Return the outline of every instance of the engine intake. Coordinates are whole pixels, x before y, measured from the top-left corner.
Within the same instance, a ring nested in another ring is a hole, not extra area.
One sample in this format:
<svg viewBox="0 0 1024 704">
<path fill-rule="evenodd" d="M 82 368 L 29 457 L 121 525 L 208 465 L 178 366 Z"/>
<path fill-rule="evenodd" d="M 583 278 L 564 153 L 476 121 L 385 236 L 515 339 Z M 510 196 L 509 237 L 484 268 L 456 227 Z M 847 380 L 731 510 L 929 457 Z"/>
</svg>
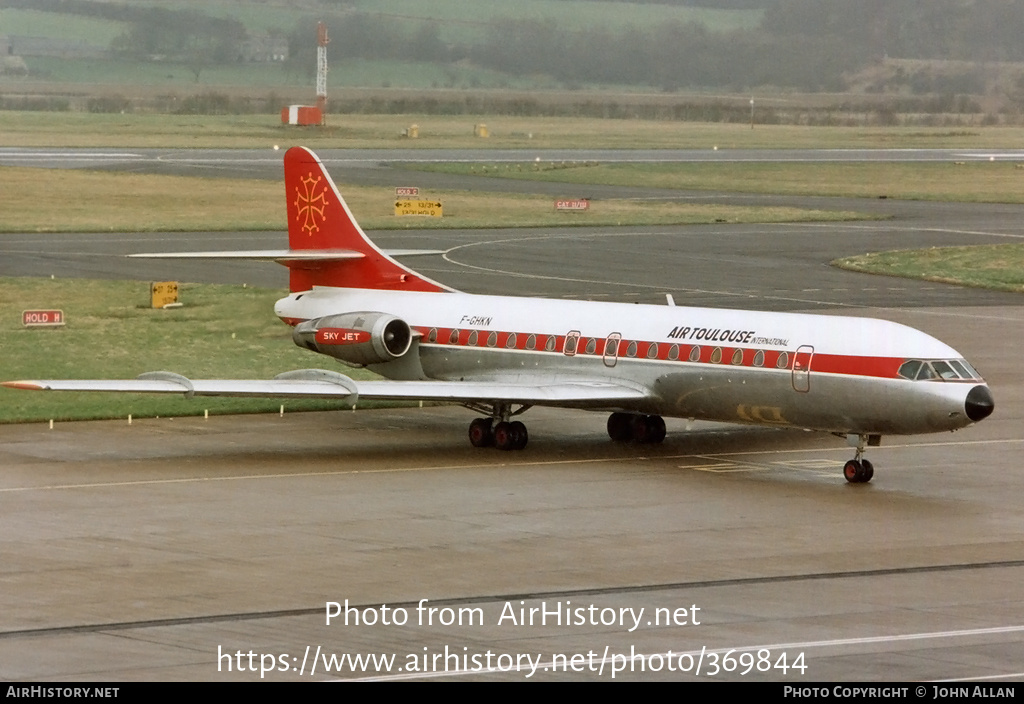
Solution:
<svg viewBox="0 0 1024 704">
<path fill-rule="evenodd" d="M 356 312 L 325 316 L 321 318 L 302 322 L 293 328 L 293 340 L 298 346 L 331 356 L 349 364 L 363 366 L 393 361 L 404 356 L 411 347 L 413 335 L 411 328 L 405 321 L 392 315 L 379 312 Z"/>
</svg>

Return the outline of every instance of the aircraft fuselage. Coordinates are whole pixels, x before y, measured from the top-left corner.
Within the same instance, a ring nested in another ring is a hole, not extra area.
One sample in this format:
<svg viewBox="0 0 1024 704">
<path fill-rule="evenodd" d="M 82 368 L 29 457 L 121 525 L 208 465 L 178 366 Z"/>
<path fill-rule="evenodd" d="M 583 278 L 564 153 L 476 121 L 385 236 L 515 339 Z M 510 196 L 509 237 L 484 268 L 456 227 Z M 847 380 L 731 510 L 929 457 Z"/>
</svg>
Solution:
<svg viewBox="0 0 1024 704">
<path fill-rule="evenodd" d="M 839 316 L 493 296 L 446 292 L 437 294 L 319 287 L 278 300 L 274 312 L 291 325 L 343 312 L 385 312 L 407 322 L 416 339 L 406 359 L 364 365 L 388 378 L 470 381 L 554 383 L 599 377 L 650 392 L 643 401 L 594 406 L 594 410 L 608 410 L 730 422 L 799 427 L 856 435 L 907 434 L 957 430 L 985 417 L 970 401 L 988 393 L 983 380 L 955 349 L 916 329 L 885 320 Z M 905 378 L 900 369 L 912 359 L 924 363 L 952 361 L 969 372 L 929 378 Z"/>
</svg>

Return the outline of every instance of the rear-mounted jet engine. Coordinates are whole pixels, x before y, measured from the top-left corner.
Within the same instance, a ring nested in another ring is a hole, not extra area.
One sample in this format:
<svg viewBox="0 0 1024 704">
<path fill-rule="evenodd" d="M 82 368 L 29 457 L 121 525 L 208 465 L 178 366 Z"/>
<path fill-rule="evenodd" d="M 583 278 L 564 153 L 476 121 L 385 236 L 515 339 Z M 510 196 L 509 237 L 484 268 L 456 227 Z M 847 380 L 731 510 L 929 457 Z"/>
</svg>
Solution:
<svg viewBox="0 0 1024 704">
<path fill-rule="evenodd" d="M 358 312 L 327 316 L 302 322 L 293 328 L 293 340 L 298 346 L 328 355 L 350 364 L 363 366 L 393 361 L 405 355 L 411 347 L 413 334 L 408 324 L 403 320 L 392 315 L 378 312 Z"/>
</svg>

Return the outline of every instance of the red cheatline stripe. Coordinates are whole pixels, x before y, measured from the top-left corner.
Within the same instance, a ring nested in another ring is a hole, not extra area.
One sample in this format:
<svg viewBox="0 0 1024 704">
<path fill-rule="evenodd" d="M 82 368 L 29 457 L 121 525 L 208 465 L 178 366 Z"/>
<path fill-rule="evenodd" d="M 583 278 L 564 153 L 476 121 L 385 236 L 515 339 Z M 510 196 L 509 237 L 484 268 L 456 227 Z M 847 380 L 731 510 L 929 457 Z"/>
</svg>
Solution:
<svg viewBox="0 0 1024 704">
<path fill-rule="evenodd" d="M 721 347 L 680 343 L 669 343 L 622 339 L 619 343 L 617 359 L 656 360 L 687 363 L 694 347 L 699 348 L 699 363 L 740 367 L 777 369 L 780 356 L 785 355 L 784 369 L 792 369 L 795 352 L 752 348 Z M 897 372 L 904 359 L 900 358 L 815 353 L 811 361 L 811 372 L 886 378 L 897 378 Z M 497 343 L 492 346 L 486 343 L 491 330 L 478 330 L 478 339 L 474 347 L 527 350 L 526 342 L 532 333 L 497 331 Z M 449 328 L 436 328 L 436 344 L 456 346 L 469 346 L 469 336 L 474 331 Z M 604 357 L 607 338 L 594 338 L 581 336 L 578 340 L 575 355 L 586 357 Z M 536 340 L 534 351 L 545 352 L 547 339 L 553 335 L 534 333 Z M 555 335 L 556 343 L 553 353 L 564 354 L 565 336 Z M 742 354 L 741 363 L 734 365 L 731 359 L 738 348 Z M 418 330 L 429 344 L 429 328 L 419 327 Z M 647 357 L 650 345 L 657 345 L 657 357 Z M 763 361 L 759 368 L 754 362 L 758 351 L 763 352 Z M 511 334 L 517 335 L 514 347 L 506 347 Z M 452 331 L 458 331 L 458 343 L 450 343 Z M 587 346 L 591 339 L 595 340 L 594 351 L 587 353 Z M 679 349 L 676 359 L 669 359 L 673 347 Z M 711 362 L 716 350 L 721 350 L 717 362 Z M 635 342 L 635 353 L 630 357 L 627 352 Z"/>
</svg>

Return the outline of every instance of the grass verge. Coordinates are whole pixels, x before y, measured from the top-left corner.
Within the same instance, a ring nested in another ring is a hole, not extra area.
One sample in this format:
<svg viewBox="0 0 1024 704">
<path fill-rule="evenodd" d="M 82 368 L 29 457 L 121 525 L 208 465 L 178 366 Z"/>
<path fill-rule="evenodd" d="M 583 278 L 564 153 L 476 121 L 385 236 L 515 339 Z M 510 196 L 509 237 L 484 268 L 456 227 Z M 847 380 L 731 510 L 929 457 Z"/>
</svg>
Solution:
<svg viewBox="0 0 1024 704">
<path fill-rule="evenodd" d="M 238 286 L 185 284 L 181 287 L 182 309 L 160 310 L 149 309 L 148 286 L 145 282 L 0 278 L 0 309 L 7 311 L 0 321 L 0 347 L 4 352 L 0 375 L 4 380 L 75 378 L 132 378 L 145 371 L 169 370 L 195 378 L 245 378 L 268 379 L 281 372 L 294 369 L 327 367 L 360 378 L 370 378 L 369 373 L 351 369 L 293 345 L 290 329 L 273 315 L 272 307 L 283 291 Z M 205 409 L 212 413 L 276 412 L 283 401 L 271 399 L 201 398 L 187 400 L 177 395 L 159 395 L 59 392 L 33 392 L 0 388 L 0 423 L 104 418 L 202 415 Z M 67 323 L 63 328 L 23 328 L 19 312 L 34 308 L 58 308 L 64 311 Z M 337 409 L 339 404 L 322 400 L 285 400 L 286 411 Z"/>
<path fill-rule="evenodd" d="M 286 226 L 283 190 L 281 183 L 258 180 L 190 177 L 121 173 L 0 167 L 0 191 L 5 205 L 0 210 L 0 232 L 105 231 L 119 232 L 142 231 L 283 230 Z M 833 212 L 781 207 L 755 207 L 636 201 L 621 199 L 595 200 L 587 212 L 555 212 L 552 197 L 453 191 L 424 193 L 423 197 L 443 201 L 444 218 L 394 216 L 394 190 L 346 185 L 339 187 L 359 221 L 366 229 L 536 227 L 685 224 L 718 222 L 755 223 L 862 219 L 869 217 L 852 212 Z"/>
<path fill-rule="evenodd" d="M 300 144 L 315 148 L 357 148 L 598 149 L 712 149 L 861 148 L 954 148 L 961 149 L 1004 148 L 1022 143 L 1024 127 L 991 127 L 964 129 L 905 127 L 815 127 L 784 125 L 759 125 L 753 130 L 746 124 L 576 117 L 524 117 L 489 115 L 357 114 L 331 114 L 325 127 L 282 126 L 279 114 L 223 115 L 113 114 L 105 113 L 0 111 L 0 142 L 6 147 L 208 148 L 270 148 L 275 144 L 285 147 Z M 418 139 L 402 138 L 402 131 L 414 124 L 420 129 Z M 488 126 L 489 138 L 474 137 L 474 126 L 483 122 Z"/>
<path fill-rule="evenodd" d="M 874 253 L 834 260 L 833 265 L 848 270 L 956 284 L 966 286 L 1014 292 L 1024 292 L 1024 244 L 1003 244 L 956 247 L 939 247 L 917 250 L 908 250 Z"/>
<path fill-rule="evenodd" d="M 818 163 L 755 162 L 646 164 L 534 163 L 521 164 L 406 164 L 407 169 L 584 185 L 613 185 L 688 190 L 701 190 L 792 195 L 807 195 L 971 202 L 1024 203 L 1024 172 L 1014 162 L 964 162 L 892 163 L 888 162 Z"/>
</svg>

